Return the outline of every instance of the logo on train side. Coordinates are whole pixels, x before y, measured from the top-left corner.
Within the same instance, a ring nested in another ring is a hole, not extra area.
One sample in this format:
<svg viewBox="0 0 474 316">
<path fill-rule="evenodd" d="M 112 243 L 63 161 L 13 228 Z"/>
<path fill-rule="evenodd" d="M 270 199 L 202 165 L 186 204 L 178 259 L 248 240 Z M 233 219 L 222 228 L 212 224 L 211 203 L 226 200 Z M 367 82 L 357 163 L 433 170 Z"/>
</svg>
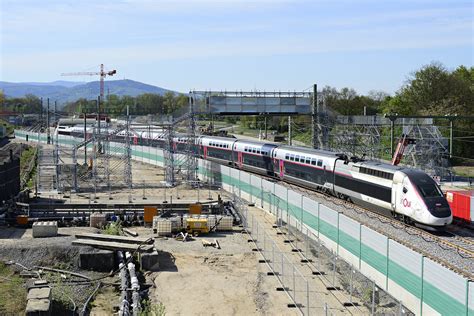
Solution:
<svg viewBox="0 0 474 316">
<path fill-rule="evenodd" d="M 406 207 L 411 207 L 411 202 L 406 199 L 408 198 L 404 198 L 402 201 L 403 206 Z"/>
</svg>

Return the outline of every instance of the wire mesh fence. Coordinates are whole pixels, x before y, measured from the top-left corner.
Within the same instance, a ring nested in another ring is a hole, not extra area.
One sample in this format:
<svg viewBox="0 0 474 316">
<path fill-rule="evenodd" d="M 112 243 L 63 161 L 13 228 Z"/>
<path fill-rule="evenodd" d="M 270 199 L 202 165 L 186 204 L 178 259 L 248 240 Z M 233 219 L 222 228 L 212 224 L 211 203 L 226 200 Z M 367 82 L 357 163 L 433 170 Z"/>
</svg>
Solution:
<svg viewBox="0 0 474 316">
<path fill-rule="evenodd" d="M 291 301 L 288 305 L 289 307 L 296 308 L 304 315 L 331 315 L 331 309 L 328 303 L 324 301 L 323 289 L 318 288 L 310 282 L 299 269 L 293 260 L 278 246 L 273 238 L 268 234 L 263 225 L 259 223 L 256 217 L 249 213 L 243 200 L 236 200 L 236 207 L 240 213 L 244 227 L 255 244 L 256 248 L 262 255 L 272 274 L 277 277 L 281 286 L 276 289 L 287 293 Z"/>
<path fill-rule="evenodd" d="M 318 283 L 313 282 L 300 271 L 300 265 L 296 265 L 287 252 L 283 251 L 255 216 L 248 211 L 246 202 L 234 194 L 234 203 L 241 216 L 244 227 L 254 242 L 256 249 L 260 252 L 271 271 L 279 280 L 281 286 L 278 290 L 285 291 L 292 302 L 287 306 L 296 308 L 304 315 L 331 315 L 342 312 L 348 307 L 357 314 L 384 315 L 414 315 L 399 301 L 377 286 L 375 282 L 366 277 L 351 264 L 341 259 L 336 252 L 329 250 L 313 231 L 309 229 L 303 224 L 297 221 L 290 225 L 286 213 L 274 211 L 276 218 L 274 226 L 280 234 L 286 234 L 286 240 L 292 245 L 292 252 L 298 253 L 301 257 L 301 262 L 308 264 L 312 271 L 322 282 Z M 338 298 L 339 304 L 331 306 L 325 298 L 328 291 Z"/>
</svg>

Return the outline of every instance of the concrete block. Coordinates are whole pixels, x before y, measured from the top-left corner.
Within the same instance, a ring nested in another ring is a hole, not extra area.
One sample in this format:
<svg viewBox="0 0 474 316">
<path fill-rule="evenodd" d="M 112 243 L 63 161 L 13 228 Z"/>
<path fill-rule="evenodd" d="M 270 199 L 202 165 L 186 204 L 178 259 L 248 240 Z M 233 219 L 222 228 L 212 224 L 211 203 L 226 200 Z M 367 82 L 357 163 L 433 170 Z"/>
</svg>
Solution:
<svg viewBox="0 0 474 316">
<path fill-rule="evenodd" d="M 44 288 L 33 288 L 29 290 L 27 297 L 28 300 L 33 299 L 51 299 L 51 288 L 47 287 L 42 287 Z"/>
<path fill-rule="evenodd" d="M 38 281 L 34 281 L 34 285 L 37 286 L 46 286 L 48 285 L 48 281 L 46 280 L 36 280 Z"/>
<path fill-rule="evenodd" d="M 98 250 L 100 251 L 82 253 L 80 254 L 79 263 L 80 268 L 85 270 L 89 270 L 103 272 L 109 272 L 115 269 L 115 260 L 114 251 L 106 250 Z"/>
<path fill-rule="evenodd" d="M 25 312 L 27 316 L 40 315 L 50 315 L 50 300 L 48 299 L 30 299 L 32 300 L 28 300 Z"/>
<path fill-rule="evenodd" d="M 140 264 L 142 269 L 144 270 L 156 272 L 159 271 L 159 255 L 157 251 L 155 251 L 151 253 L 142 253 L 140 257 Z"/>
<path fill-rule="evenodd" d="M 33 238 L 44 237 L 52 237 L 57 236 L 58 230 L 58 226 L 57 221 L 48 221 L 46 222 L 37 222 L 33 223 L 32 229 L 33 231 L 32 232 Z"/>
</svg>

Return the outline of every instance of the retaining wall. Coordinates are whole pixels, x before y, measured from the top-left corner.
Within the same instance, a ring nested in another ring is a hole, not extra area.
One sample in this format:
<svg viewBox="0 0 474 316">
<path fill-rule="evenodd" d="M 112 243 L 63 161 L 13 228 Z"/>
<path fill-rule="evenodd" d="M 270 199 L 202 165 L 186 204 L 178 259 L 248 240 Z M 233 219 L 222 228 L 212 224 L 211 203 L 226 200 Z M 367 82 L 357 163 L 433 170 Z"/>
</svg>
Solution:
<svg viewBox="0 0 474 316">
<path fill-rule="evenodd" d="M 308 228 L 323 242 L 325 246 L 353 265 L 369 278 L 375 281 L 378 286 L 397 298 L 414 313 L 429 315 L 461 315 L 474 316 L 474 286 L 472 281 L 465 278 L 395 241 L 301 194 L 247 172 L 199 159 L 199 173 L 201 180 L 208 181 L 221 185 L 224 190 L 235 193 L 241 197 L 274 214 L 278 213 L 297 229 Z M 132 145 L 132 159 L 156 165 L 163 166 L 163 150 L 151 147 Z M 61 136 L 59 140 L 60 144 L 67 145 L 74 143 L 73 137 Z M 120 150 L 124 145 L 110 143 L 111 150 Z M 16 130 L 16 137 L 25 139 L 25 133 Z M 29 141 L 37 141 L 38 137 L 29 135 Z M 40 135 L 40 141 L 46 142 L 46 135 Z"/>
</svg>

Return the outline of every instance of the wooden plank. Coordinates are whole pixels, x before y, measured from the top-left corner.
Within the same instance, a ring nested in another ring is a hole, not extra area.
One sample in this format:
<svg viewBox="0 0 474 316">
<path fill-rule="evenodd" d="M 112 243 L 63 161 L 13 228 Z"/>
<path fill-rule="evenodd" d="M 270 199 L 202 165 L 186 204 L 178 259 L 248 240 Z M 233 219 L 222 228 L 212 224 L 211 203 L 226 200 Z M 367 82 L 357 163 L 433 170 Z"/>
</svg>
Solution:
<svg viewBox="0 0 474 316">
<path fill-rule="evenodd" d="M 104 241 L 93 240 L 87 239 L 79 239 L 72 242 L 73 245 L 77 245 L 90 246 L 101 249 L 111 250 L 134 251 L 140 246 L 136 244 L 123 243 Z M 144 245 L 140 247 L 139 252 L 149 252 L 153 250 L 153 245 Z"/>
<path fill-rule="evenodd" d="M 139 244 L 144 243 L 151 244 L 154 242 L 153 239 L 147 238 L 121 236 L 102 234 L 84 233 L 80 233 L 82 234 L 76 234 L 75 237 L 79 239 L 89 239 L 105 241 L 117 242 L 126 243 L 130 243 Z"/>
</svg>

